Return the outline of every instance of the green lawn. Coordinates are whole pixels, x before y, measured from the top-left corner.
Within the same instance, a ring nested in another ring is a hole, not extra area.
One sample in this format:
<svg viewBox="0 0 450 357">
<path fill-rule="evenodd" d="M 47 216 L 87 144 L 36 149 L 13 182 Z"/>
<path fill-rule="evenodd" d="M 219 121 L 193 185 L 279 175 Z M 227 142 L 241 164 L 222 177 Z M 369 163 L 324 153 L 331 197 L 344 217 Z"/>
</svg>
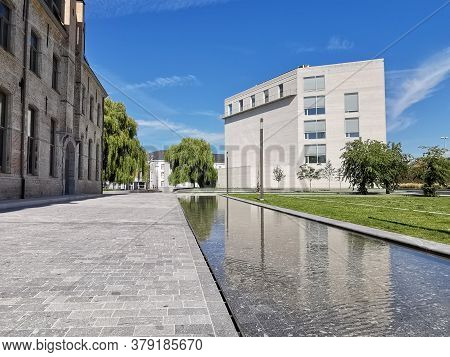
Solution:
<svg viewBox="0 0 450 357">
<path fill-rule="evenodd" d="M 450 244 L 450 197 L 442 197 L 432 198 L 415 196 L 381 195 L 360 196 L 356 195 L 338 195 L 302 194 L 296 195 L 266 194 L 264 203 L 294 210 L 385 230 L 417 237 L 442 243 Z M 245 199 L 258 201 L 258 194 L 236 194 L 232 196 Z"/>
</svg>

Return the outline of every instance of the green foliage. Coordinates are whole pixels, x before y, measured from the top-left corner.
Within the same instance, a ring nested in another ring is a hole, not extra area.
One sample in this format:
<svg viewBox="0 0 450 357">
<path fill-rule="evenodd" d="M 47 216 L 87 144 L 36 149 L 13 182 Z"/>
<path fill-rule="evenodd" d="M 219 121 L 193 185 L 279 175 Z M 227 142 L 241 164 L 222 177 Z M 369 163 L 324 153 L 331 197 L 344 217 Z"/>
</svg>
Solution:
<svg viewBox="0 0 450 357">
<path fill-rule="evenodd" d="M 359 140 L 355 140 L 346 144 L 344 152 L 341 156 L 342 161 L 343 175 L 346 180 L 348 180 L 353 188 L 357 188 L 358 192 L 362 194 L 368 194 L 368 189 L 377 186 L 385 188 L 388 194 L 398 187 L 401 180 L 407 171 L 409 158 L 402 153 L 401 145 L 393 143 L 389 144 L 374 140 L 369 140 L 365 141 Z"/>
<path fill-rule="evenodd" d="M 280 183 L 286 176 L 284 173 L 284 171 L 278 166 L 273 170 L 273 176 L 274 180 L 278 182 L 278 186 Z"/>
<path fill-rule="evenodd" d="M 218 175 L 217 171 L 214 167 L 214 158 L 209 144 L 204 139 L 184 138 L 179 144 L 171 146 L 167 151 L 165 155 L 165 160 L 170 163 L 171 171 L 169 178 L 170 184 L 175 186 L 187 182 L 193 184 L 197 183 L 202 188 L 208 186 L 215 186 Z"/>
<path fill-rule="evenodd" d="M 300 180 L 308 180 L 309 182 L 309 186 L 310 192 L 312 189 L 312 181 L 314 180 L 318 180 L 320 179 L 322 174 L 322 170 L 318 170 L 313 167 L 306 164 L 299 166 L 299 170 L 297 173 L 297 178 Z"/>
<path fill-rule="evenodd" d="M 137 137 L 137 123 L 132 118 L 127 115 L 125 106 L 121 103 L 115 102 L 107 98 L 105 101 L 104 136 L 104 153 L 103 170 L 104 180 L 110 182 L 125 184 L 133 182 L 140 171 L 143 175 L 144 180 L 147 180 L 149 173 L 147 162 L 147 155 L 146 151 L 141 145 Z"/>
<path fill-rule="evenodd" d="M 332 165 L 331 161 L 328 161 L 324 168 L 323 170 L 322 168 L 322 177 L 328 180 L 329 184 L 329 190 L 331 190 L 331 180 L 334 178 L 337 171 Z"/>
<path fill-rule="evenodd" d="M 424 154 L 422 158 L 418 159 L 418 167 L 420 167 L 421 173 L 421 177 L 424 183 L 423 188 L 424 194 L 427 196 L 436 196 L 436 191 L 439 186 L 446 186 L 450 180 L 450 161 L 444 156 L 447 151 L 448 150 L 437 147 L 423 147 L 427 150 Z"/>
</svg>

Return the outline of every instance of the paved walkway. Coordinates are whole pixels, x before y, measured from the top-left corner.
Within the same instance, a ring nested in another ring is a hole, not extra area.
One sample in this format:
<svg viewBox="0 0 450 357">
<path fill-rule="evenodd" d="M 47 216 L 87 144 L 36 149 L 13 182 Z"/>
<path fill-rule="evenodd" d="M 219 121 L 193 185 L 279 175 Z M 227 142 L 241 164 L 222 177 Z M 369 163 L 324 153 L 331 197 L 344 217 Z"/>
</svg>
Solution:
<svg viewBox="0 0 450 357">
<path fill-rule="evenodd" d="M 130 194 L 52 205 L 44 207 L 23 209 L 0 214 L 0 336 L 236 336 L 236 331 L 202 255 L 184 217 L 175 195 L 169 194 Z"/>
</svg>

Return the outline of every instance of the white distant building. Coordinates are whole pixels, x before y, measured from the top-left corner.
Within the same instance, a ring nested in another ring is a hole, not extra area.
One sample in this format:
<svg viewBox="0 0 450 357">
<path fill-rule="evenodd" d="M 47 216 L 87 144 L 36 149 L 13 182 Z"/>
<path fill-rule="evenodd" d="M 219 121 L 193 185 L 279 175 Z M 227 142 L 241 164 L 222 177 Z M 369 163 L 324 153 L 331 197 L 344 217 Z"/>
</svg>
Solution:
<svg viewBox="0 0 450 357">
<path fill-rule="evenodd" d="M 224 120 L 225 124 L 225 148 L 229 156 L 229 185 L 233 188 L 256 188 L 258 183 L 260 135 L 260 119 L 263 118 L 264 138 L 264 188 L 278 188 L 278 183 L 273 180 L 273 169 L 278 165 L 287 176 L 281 183 L 282 188 L 300 189 L 308 186 L 307 182 L 298 180 L 296 174 L 300 165 L 308 164 L 321 169 L 329 160 L 336 169 L 341 166 L 340 157 L 346 142 L 359 138 L 386 141 L 385 80 L 383 59 L 312 67 L 302 66 L 226 99 Z M 313 183 L 313 188 L 328 187 L 328 182 L 322 181 Z M 332 184 L 336 188 L 339 184 L 336 179 Z"/>
<path fill-rule="evenodd" d="M 149 153 L 150 179 L 150 185 L 149 189 L 165 191 L 173 190 L 174 186 L 170 185 L 168 179 L 171 172 L 170 166 L 169 162 L 165 161 L 165 150 Z M 225 160 L 223 154 L 214 154 L 214 167 L 219 170 L 225 168 Z M 193 188 L 192 184 L 188 182 L 177 185 L 176 188 Z M 196 184 L 195 187 L 199 187 Z"/>
</svg>

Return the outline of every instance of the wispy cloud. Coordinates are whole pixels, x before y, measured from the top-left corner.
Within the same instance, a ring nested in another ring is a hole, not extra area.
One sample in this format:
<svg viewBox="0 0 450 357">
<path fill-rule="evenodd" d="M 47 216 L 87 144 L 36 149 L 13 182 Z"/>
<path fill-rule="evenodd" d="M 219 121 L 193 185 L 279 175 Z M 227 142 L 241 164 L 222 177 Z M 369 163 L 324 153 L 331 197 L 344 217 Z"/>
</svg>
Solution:
<svg viewBox="0 0 450 357">
<path fill-rule="evenodd" d="M 316 48 L 314 47 L 302 46 L 298 46 L 300 47 L 295 48 L 295 52 L 298 53 L 305 53 L 312 52 L 316 51 Z"/>
<path fill-rule="evenodd" d="M 112 17 L 128 15 L 135 13 L 157 12 L 168 11 L 176 11 L 185 9 L 202 7 L 229 2 L 231 0 L 90 0 L 87 5 L 91 7 L 89 13 L 96 17 Z"/>
<path fill-rule="evenodd" d="M 194 75 L 178 76 L 175 76 L 168 77 L 161 77 L 143 82 L 139 83 L 129 84 L 125 85 L 124 90 L 132 90 L 148 88 L 149 89 L 155 89 L 169 87 L 179 87 L 189 85 L 194 85 L 199 83 L 198 79 Z"/>
<path fill-rule="evenodd" d="M 448 47 L 429 58 L 425 62 L 415 69 L 400 70 L 387 72 L 388 98 L 387 97 L 388 119 L 388 131 L 398 131 L 403 130 L 410 126 L 418 120 L 405 112 L 415 104 L 428 98 L 437 90 L 438 86 L 450 76 L 450 47 Z"/>
<path fill-rule="evenodd" d="M 151 129 L 154 131 L 174 131 L 181 135 L 185 137 L 189 137 L 200 138 L 204 139 L 210 143 L 216 145 L 222 145 L 224 140 L 224 132 L 209 132 L 186 126 L 186 125 L 165 120 L 163 124 L 161 121 L 151 120 L 137 120 L 140 129 Z"/>
<path fill-rule="evenodd" d="M 329 40 L 327 47 L 328 50 L 348 50 L 353 48 L 354 46 L 354 42 L 350 41 L 351 40 L 344 39 L 338 36 L 332 36 Z"/>
<path fill-rule="evenodd" d="M 221 113 L 209 110 L 198 110 L 200 111 L 195 111 L 188 113 L 189 115 L 194 116 L 203 116 L 208 117 L 221 118 L 222 114 Z"/>
</svg>

